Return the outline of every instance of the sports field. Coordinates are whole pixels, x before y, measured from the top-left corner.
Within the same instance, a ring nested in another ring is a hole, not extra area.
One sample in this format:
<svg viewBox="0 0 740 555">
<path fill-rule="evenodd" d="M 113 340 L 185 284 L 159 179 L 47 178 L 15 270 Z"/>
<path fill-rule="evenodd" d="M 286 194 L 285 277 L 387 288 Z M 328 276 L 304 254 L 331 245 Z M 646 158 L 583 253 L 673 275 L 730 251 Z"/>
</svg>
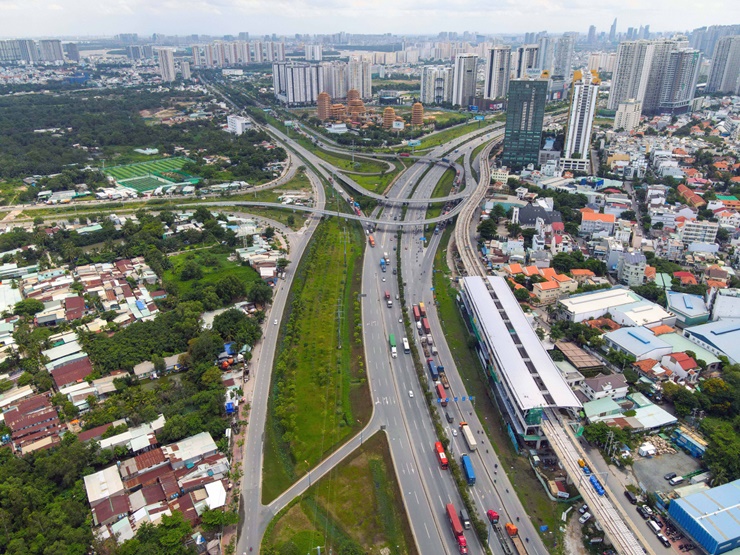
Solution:
<svg viewBox="0 0 740 555">
<path fill-rule="evenodd" d="M 145 176 L 143 177 L 138 177 L 123 181 L 119 180 L 119 184 L 133 189 L 140 193 L 156 189 L 165 185 L 172 185 L 168 182 L 163 182 L 153 177 Z"/>
<path fill-rule="evenodd" d="M 139 177 L 145 177 L 154 172 L 162 173 L 180 169 L 190 160 L 186 157 L 175 157 L 173 158 L 167 158 L 132 164 L 112 167 L 106 169 L 105 173 L 117 180 L 124 180 Z"/>
</svg>

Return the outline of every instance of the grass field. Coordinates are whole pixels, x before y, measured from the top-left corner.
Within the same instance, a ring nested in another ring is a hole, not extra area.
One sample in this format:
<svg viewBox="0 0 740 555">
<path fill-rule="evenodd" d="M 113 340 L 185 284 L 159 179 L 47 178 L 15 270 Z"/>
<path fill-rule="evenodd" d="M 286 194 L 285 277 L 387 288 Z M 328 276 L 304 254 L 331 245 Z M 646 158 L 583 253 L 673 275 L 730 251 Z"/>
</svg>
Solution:
<svg viewBox="0 0 740 555">
<path fill-rule="evenodd" d="M 155 172 L 166 172 L 180 169 L 190 160 L 185 157 L 173 157 L 119 166 L 115 166 L 105 169 L 105 173 L 117 180 L 123 180 L 138 177 L 143 177 Z"/>
<path fill-rule="evenodd" d="M 427 150 L 448 142 L 468 133 L 481 129 L 494 122 L 492 120 L 487 120 L 483 121 L 476 121 L 463 125 L 446 129 L 426 137 L 421 137 L 421 147 L 417 151 Z"/>
<path fill-rule="evenodd" d="M 175 286 L 179 295 L 186 293 L 197 283 L 213 284 L 226 275 L 233 275 L 248 283 L 259 280 L 259 274 L 249 266 L 243 266 L 239 263 L 228 260 L 228 254 L 214 254 L 210 248 L 174 255 L 168 258 L 174 267 L 164 272 L 163 280 Z M 180 276 L 183 264 L 192 257 L 200 265 L 204 276 L 199 280 L 181 281 Z M 212 264 L 213 257 L 217 261 L 217 265 L 205 265 L 207 256 L 208 262 Z"/>
<path fill-rule="evenodd" d="M 319 545 L 324 546 L 322 552 L 340 553 L 340 548 L 350 542 L 360 545 L 362 553 L 382 553 L 381 549 L 388 549 L 390 554 L 416 554 L 415 547 L 402 503 L 402 496 L 396 481 L 386 437 L 380 432 L 364 442 L 363 446 L 312 487 L 271 522 L 265 534 L 262 547 L 263 553 L 273 546 L 280 553 L 307 553 Z"/>
<path fill-rule="evenodd" d="M 145 176 L 143 177 L 137 177 L 123 181 L 119 181 L 121 185 L 131 188 L 140 193 L 156 189 L 161 186 L 170 184 L 169 182 L 165 183 L 153 177 Z"/>
<path fill-rule="evenodd" d="M 371 413 L 371 404 L 366 383 L 364 358 L 360 332 L 356 330 L 361 324 L 358 296 L 360 292 L 362 255 L 365 243 L 365 237 L 360 226 L 332 217 L 319 225 L 298 268 L 288 302 L 275 363 L 272 389 L 269 402 L 263 470 L 263 503 L 267 504 L 348 437 L 364 426 Z"/>
<path fill-rule="evenodd" d="M 240 194 L 238 199 L 248 200 L 252 200 L 268 202 L 279 202 L 279 198 L 287 191 L 292 191 L 311 192 L 311 183 L 305 172 L 297 172 L 295 176 L 288 182 L 278 187 L 249 193 Z"/>
<path fill-rule="evenodd" d="M 382 195 L 399 172 L 397 168 L 395 171 L 386 173 L 386 174 L 378 176 L 367 176 L 352 174 L 348 174 L 348 177 L 369 191 Z"/>
<path fill-rule="evenodd" d="M 458 370 L 468 393 L 476 398 L 475 409 L 484 427 L 490 441 L 501 461 L 527 513 L 536 527 L 546 524 L 554 534 L 543 534 L 543 540 L 550 553 L 557 554 L 563 553 L 562 534 L 559 530 L 559 518 L 563 507 L 549 500 L 542 489 L 526 459 L 517 455 L 503 426 L 504 422 L 497 408 L 489 396 L 489 390 L 483 370 L 475 353 L 468 345 L 469 334 L 455 301 L 457 290 L 451 282 L 449 269 L 446 263 L 445 253 L 453 227 L 449 226 L 445 231 L 439 248 L 435 256 L 433 283 L 441 322 L 445 337 Z M 557 546 L 553 546 L 553 539 L 557 539 Z"/>
</svg>

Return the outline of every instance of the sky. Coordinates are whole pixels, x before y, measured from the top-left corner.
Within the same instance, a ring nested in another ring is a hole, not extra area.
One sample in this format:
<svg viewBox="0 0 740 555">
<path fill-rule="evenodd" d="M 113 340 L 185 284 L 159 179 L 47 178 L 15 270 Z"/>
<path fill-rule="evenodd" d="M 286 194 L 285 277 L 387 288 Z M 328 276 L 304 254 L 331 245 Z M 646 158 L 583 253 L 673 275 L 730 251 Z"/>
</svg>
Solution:
<svg viewBox="0 0 740 555">
<path fill-rule="evenodd" d="M 483 34 L 505 34 L 547 30 L 552 33 L 572 31 L 587 33 L 589 25 L 595 24 L 598 32 L 608 31 L 614 17 L 618 17 L 618 31 L 626 32 L 627 28 L 649 24 L 652 31 L 685 31 L 704 25 L 740 23 L 740 0 L 0 0 L 0 37 L 95 36 L 134 32 L 144 36 L 156 33 L 171 35 L 207 34 L 219 36 L 247 31 L 250 35 L 347 32 L 360 33 L 434 34 L 442 31 L 476 31 Z"/>
</svg>

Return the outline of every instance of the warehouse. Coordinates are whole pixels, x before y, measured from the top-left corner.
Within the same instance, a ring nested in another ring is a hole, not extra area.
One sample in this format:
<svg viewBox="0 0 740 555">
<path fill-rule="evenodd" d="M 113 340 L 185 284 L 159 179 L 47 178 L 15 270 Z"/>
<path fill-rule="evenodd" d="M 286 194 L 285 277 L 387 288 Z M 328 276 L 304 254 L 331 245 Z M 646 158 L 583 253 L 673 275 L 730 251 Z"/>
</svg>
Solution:
<svg viewBox="0 0 740 555">
<path fill-rule="evenodd" d="M 671 501 L 669 508 L 669 517 L 710 555 L 718 555 L 740 547 L 740 479 L 730 483 L 715 487 L 708 490 Z"/>
</svg>

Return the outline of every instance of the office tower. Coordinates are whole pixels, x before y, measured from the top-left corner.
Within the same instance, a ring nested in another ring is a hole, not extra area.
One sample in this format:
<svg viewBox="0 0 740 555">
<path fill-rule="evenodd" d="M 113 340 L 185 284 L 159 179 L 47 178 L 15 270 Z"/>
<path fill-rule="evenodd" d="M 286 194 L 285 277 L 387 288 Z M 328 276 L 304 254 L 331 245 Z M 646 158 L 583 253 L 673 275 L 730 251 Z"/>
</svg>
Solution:
<svg viewBox="0 0 740 555">
<path fill-rule="evenodd" d="M 485 81 L 483 97 L 487 99 L 492 99 L 505 97 L 508 91 L 510 75 L 511 46 L 497 46 L 488 50 Z"/>
<path fill-rule="evenodd" d="M 701 53 L 694 49 L 685 48 L 670 52 L 668 61 L 664 71 L 664 77 L 662 81 L 659 108 L 661 112 L 681 113 L 688 110 L 695 94 L 701 60 Z"/>
<path fill-rule="evenodd" d="M 80 62 L 80 56 L 78 47 L 77 43 L 69 43 L 65 45 L 65 50 L 67 55 L 67 59 L 71 61 Z"/>
<path fill-rule="evenodd" d="M 738 94 L 739 89 L 738 85 L 738 81 L 740 77 L 740 36 L 728 36 L 720 38 L 716 45 L 706 88 L 707 92 L 721 92 Z"/>
<path fill-rule="evenodd" d="M 548 79 L 524 79 L 510 80 L 509 88 L 502 162 L 506 166 L 517 169 L 530 164 L 537 164 L 542 132 L 548 84 Z"/>
<path fill-rule="evenodd" d="M 423 125 L 424 114 L 424 110 L 423 105 L 419 102 L 417 102 L 412 105 L 411 116 L 411 126 L 419 126 Z"/>
<path fill-rule="evenodd" d="M 238 39 L 241 41 L 249 41 L 249 33 L 247 32 L 240 32 L 238 35 Z"/>
<path fill-rule="evenodd" d="M 372 88 L 371 65 L 368 61 L 354 59 L 349 61 L 347 70 L 348 74 L 348 78 L 347 85 L 348 89 L 355 89 L 359 92 L 362 99 L 368 99 L 372 98 Z"/>
<path fill-rule="evenodd" d="M 320 44 L 312 45 L 314 44 L 306 44 L 305 47 L 305 57 L 307 61 L 322 61 L 322 45 Z"/>
<path fill-rule="evenodd" d="M 628 101 L 620 103 L 615 116 L 614 129 L 617 130 L 622 129 L 627 132 L 630 132 L 639 126 L 641 111 L 641 103 L 634 99 L 629 99 Z"/>
<path fill-rule="evenodd" d="M 609 42 L 613 43 L 616 39 L 617 18 L 615 18 L 612 25 L 611 26 L 609 36 Z"/>
<path fill-rule="evenodd" d="M 592 45 L 596 43 L 596 28 L 593 24 L 589 28 L 587 42 Z"/>
<path fill-rule="evenodd" d="M 625 102 L 629 99 L 635 99 L 642 102 L 644 98 L 654 50 L 654 45 L 646 41 L 624 41 L 619 44 L 617 55 L 617 60 L 608 101 L 608 109 L 616 110 L 621 102 Z"/>
<path fill-rule="evenodd" d="M 532 32 L 533 33 L 525 33 L 524 38 L 524 43 L 527 44 L 534 43 L 536 39 L 536 34 Z"/>
<path fill-rule="evenodd" d="M 539 38 L 538 42 L 537 63 L 537 67 L 540 73 L 540 74 L 545 71 L 552 75 L 555 56 L 555 50 L 556 40 L 545 35 Z"/>
<path fill-rule="evenodd" d="M 650 25 L 646 25 L 644 28 L 643 35 L 642 39 L 643 38 L 647 40 L 651 39 L 650 38 Z"/>
<path fill-rule="evenodd" d="M 191 51 L 192 49 L 193 66 L 197 68 L 202 67 L 204 62 L 202 54 L 199 45 L 193 45 Z"/>
<path fill-rule="evenodd" d="M 452 101 L 453 71 L 451 67 L 426 66 L 422 68 L 421 83 L 421 102 L 424 104 L 440 104 Z"/>
<path fill-rule="evenodd" d="M 181 68 L 182 78 L 185 80 L 190 80 L 192 76 L 191 77 L 191 72 L 190 63 L 186 61 L 182 61 L 181 64 Z"/>
<path fill-rule="evenodd" d="M 597 107 L 597 102 L 600 80 L 596 74 L 587 73 L 583 74 L 579 71 L 575 71 L 573 79 L 573 86 L 571 94 L 571 103 L 566 134 L 563 158 L 575 158 L 588 159 L 589 155 L 591 133 L 593 122 Z"/>
<path fill-rule="evenodd" d="M 273 85 L 276 98 L 289 106 L 314 104 L 323 90 L 323 75 L 319 66 L 303 63 L 275 62 L 273 66 Z"/>
<path fill-rule="evenodd" d="M 395 111 L 392 107 L 386 107 L 383 112 L 382 127 L 385 129 L 391 129 L 395 120 L 396 116 Z"/>
<path fill-rule="evenodd" d="M 47 62 L 63 61 L 64 57 L 62 45 L 60 40 L 41 40 L 38 44 L 39 51 L 41 60 Z"/>
<path fill-rule="evenodd" d="M 175 81 L 176 77 L 174 59 L 174 50 L 167 48 L 158 48 L 157 51 L 159 62 L 159 71 L 163 81 L 171 82 Z"/>
<path fill-rule="evenodd" d="M 331 98 L 329 94 L 325 92 L 323 92 L 318 95 L 317 100 L 317 116 L 320 121 L 325 121 L 331 117 Z"/>
<path fill-rule="evenodd" d="M 554 60 L 554 66 L 552 75 L 562 76 L 567 81 L 570 77 L 573 64 L 573 54 L 575 42 L 575 36 L 572 34 L 565 34 L 558 39 L 556 46 Z"/>
<path fill-rule="evenodd" d="M 537 72 L 538 45 L 534 44 L 527 44 L 522 46 L 519 46 L 513 54 L 513 71 L 515 78 L 520 79 L 526 77 L 532 71 Z"/>
<path fill-rule="evenodd" d="M 470 103 L 471 99 L 475 97 L 477 77 L 477 64 L 478 56 L 474 54 L 458 54 L 455 60 L 452 96 L 452 105 L 466 106 Z"/>
</svg>

